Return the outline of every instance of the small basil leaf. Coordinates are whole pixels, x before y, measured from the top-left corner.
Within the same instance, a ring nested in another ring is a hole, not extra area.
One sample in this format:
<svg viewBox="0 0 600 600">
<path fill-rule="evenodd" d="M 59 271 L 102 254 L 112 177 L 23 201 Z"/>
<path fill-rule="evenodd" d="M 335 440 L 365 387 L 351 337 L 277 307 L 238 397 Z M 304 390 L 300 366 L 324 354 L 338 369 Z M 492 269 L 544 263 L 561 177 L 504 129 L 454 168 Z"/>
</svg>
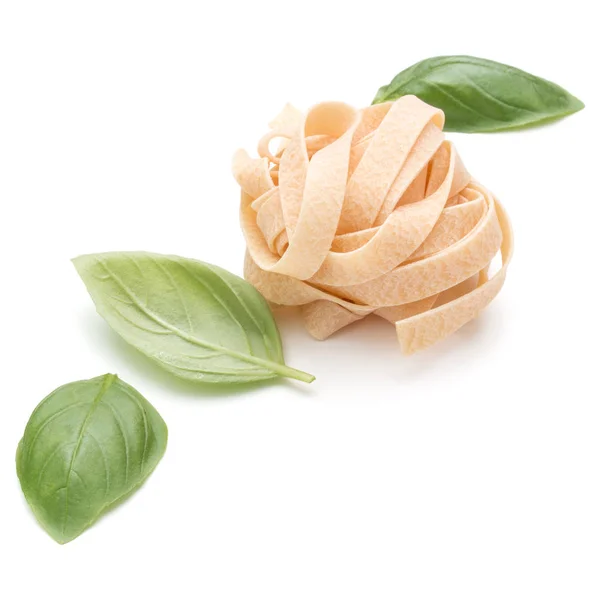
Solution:
<svg viewBox="0 0 600 600">
<path fill-rule="evenodd" d="M 152 405 L 133 388 L 114 375 L 108 374 L 94 379 L 70 383 L 55 390 L 40 403 L 31 416 L 17 451 L 17 473 L 25 496 L 39 522 L 56 541 L 63 544 L 76 538 L 110 508 L 137 489 L 153 471 L 165 452 L 167 441 L 167 426 Z"/>
<path fill-rule="evenodd" d="M 98 312 L 123 339 L 175 375 L 189 380 L 213 383 L 245 383 L 283 376 L 311 382 L 315 377 L 285 366 L 279 333 L 268 304 L 255 288 L 242 279 L 218 267 L 194 260 L 141 252 L 123 252 L 81 256 L 74 259 L 74 263 L 96 305 Z"/>
<path fill-rule="evenodd" d="M 491 132 L 530 127 L 554 121 L 583 109 L 583 103 L 558 85 L 513 67 L 485 59 L 468 56 L 447 56 L 426 59 L 401 72 L 387 85 L 380 88 L 372 104 L 395 100 L 404 95 L 415 95 L 425 102 L 443 110 L 446 117 L 445 129 L 449 131 L 466 132 Z"/>
</svg>

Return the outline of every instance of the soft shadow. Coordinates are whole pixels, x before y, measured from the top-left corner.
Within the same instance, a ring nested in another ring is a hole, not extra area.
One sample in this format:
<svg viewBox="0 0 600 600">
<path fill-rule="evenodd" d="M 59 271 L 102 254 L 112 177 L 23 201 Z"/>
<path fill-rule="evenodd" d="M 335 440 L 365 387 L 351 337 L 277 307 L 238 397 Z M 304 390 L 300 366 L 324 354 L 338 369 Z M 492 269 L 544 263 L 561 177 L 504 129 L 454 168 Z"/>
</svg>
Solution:
<svg viewBox="0 0 600 600">
<path fill-rule="evenodd" d="M 401 356 L 402 364 L 402 369 L 399 375 L 402 379 L 410 381 L 435 376 L 440 373 L 445 373 L 462 367 L 466 364 L 475 365 L 485 354 L 484 349 L 489 348 L 498 332 L 498 324 L 497 315 L 491 313 L 489 308 L 475 319 L 467 323 L 457 331 L 430 347 L 410 356 Z"/>
<path fill-rule="evenodd" d="M 162 368 L 155 362 L 131 346 L 119 336 L 101 319 L 93 313 L 86 313 L 81 316 L 81 328 L 88 339 L 93 340 L 99 352 L 106 357 L 116 357 L 115 363 L 122 362 L 158 387 L 171 392 L 175 390 L 181 396 L 195 400 L 228 399 L 232 400 L 240 396 L 274 387 L 284 387 L 297 393 L 311 396 L 315 393 L 309 385 L 281 377 L 270 380 L 240 384 L 218 383 L 206 383 L 189 381 L 179 378 Z"/>
<path fill-rule="evenodd" d="M 295 353 L 302 353 L 309 362 L 303 366 L 314 373 L 318 380 L 321 375 L 332 382 L 341 378 L 346 382 L 359 374 L 374 382 L 381 378 L 391 378 L 400 385 L 410 385 L 416 381 L 439 376 L 464 368 L 465 364 L 475 366 L 485 354 L 484 350 L 498 338 L 501 332 L 501 312 L 489 306 L 479 317 L 468 323 L 456 332 L 429 348 L 408 356 L 401 353 L 394 325 L 376 316 L 369 316 L 346 327 L 324 341 L 315 341 L 304 329 L 301 317 L 296 310 L 276 309 L 275 314 L 283 337 Z"/>
</svg>

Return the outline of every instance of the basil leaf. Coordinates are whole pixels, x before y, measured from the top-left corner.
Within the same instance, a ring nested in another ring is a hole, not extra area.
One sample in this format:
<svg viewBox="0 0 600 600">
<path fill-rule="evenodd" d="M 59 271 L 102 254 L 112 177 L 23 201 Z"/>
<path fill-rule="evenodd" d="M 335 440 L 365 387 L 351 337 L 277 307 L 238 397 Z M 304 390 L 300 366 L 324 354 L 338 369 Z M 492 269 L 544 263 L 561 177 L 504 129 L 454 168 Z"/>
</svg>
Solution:
<svg viewBox="0 0 600 600">
<path fill-rule="evenodd" d="M 468 56 L 444 56 L 424 60 L 401 72 L 387 85 L 380 88 L 372 104 L 395 100 L 404 95 L 415 95 L 425 102 L 443 110 L 446 117 L 445 130 L 460 132 L 490 132 L 532 127 L 559 119 L 583 109 L 584 103 L 558 85 L 513 67 L 489 60 Z"/>
<path fill-rule="evenodd" d="M 285 365 L 279 333 L 268 304 L 255 288 L 242 279 L 218 267 L 190 259 L 139 252 L 123 252 L 81 256 L 74 259 L 74 263 L 96 305 L 98 312 L 122 338 L 173 374 L 189 380 L 213 383 L 244 383 L 284 376 L 311 383 L 314 377 Z"/>
<path fill-rule="evenodd" d="M 40 403 L 31 416 L 17 451 L 17 473 L 25 496 L 39 522 L 56 541 L 63 544 L 75 539 L 104 513 L 139 487 L 153 471 L 165 452 L 167 441 L 167 428 L 163 420 L 151 404 L 133 388 L 119 379 L 116 375 L 107 374 L 93 379 L 70 383 L 55 390 Z"/>
</svg>

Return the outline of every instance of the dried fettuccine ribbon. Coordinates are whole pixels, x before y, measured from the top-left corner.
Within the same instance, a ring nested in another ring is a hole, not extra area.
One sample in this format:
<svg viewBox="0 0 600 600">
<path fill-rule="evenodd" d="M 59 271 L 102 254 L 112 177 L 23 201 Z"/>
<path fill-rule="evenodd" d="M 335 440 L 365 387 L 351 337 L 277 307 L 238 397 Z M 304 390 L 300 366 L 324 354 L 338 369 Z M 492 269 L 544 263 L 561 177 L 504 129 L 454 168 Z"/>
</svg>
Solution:
<svg viewBox="0 0 600 600">
<path fill-rule="evenodd" d="M 253 159 L 242 149 L 235 154 L 233 172 L 242 189 L 241 222 L 247 244 L 245 276 L 270 302 L 279 305 L 301 306 L 307 329 L 316 339 L 325 339 L 339 329 L 372 313 L 395 324 L 402 351 L 409 354 L 437 342 L 470 321 L 496 296 L 502 286 L 513 249 L 512 231 L 505 210 L 488 190 L 471 179 L 452 144 L 443 138 L 444 113 L 410 95 L 391 103 L 379 104 L 358 111 L 343 103 L 328 102 L 317 105 L 305 115 L 289 106 L 271 123 L 271 130 L 259 143 L 260 158 Z M 499 250 L 502 256 L 502 268 L 488 279 L 488 267 Z M 273 153 L 269 147 L 273 139 L 279 139 L 279 149 Z"/>
</svg>

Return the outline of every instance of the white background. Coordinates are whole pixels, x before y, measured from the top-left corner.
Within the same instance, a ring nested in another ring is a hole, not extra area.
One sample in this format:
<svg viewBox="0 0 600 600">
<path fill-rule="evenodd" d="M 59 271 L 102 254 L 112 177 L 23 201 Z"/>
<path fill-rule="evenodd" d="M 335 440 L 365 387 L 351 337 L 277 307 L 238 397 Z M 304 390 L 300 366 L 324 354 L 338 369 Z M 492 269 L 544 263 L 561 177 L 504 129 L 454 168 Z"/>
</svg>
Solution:
<svg viewBox="0 0 600 600">
<path fill-rule="evenodd" d="M 7 599 L 154 598 L 229 600 L 477 599 L 598 599 L 600 592 L 600 396 L 598 389 L 598 118 L 597 20 L 590 2 L 379 1 L 181 2 L 3 0 L 0 4 L 1 399 L 0 430 L 0 596 Z M 280 319 L 288 363 L 318 376 L 311 386 L 282 381 L 232 393 L 179 383 L 124 345 L 99 317 L 68 259 L 82 253 L 113 250 L 149 250 L 204 259 L 241 274 L 244 244 L 237 220 L 238 190 L 230 174 L 230 156 L 239 145 L 253 151 L 268 122 L 288 100 L 302 108 L 329 98 L 364 106 L 397 72 L 426 57 L 459 52 L 499 60 L 556 81 L 587 102 L 586 110 L 551 127 L 514 134 L 452 135 L 469 170 L 501 198 L 513 220 L 517 245 L 505 288 L 482 317 L 436 347 L 410 358 L 401 356 L 392 326 L 376 319 L 364 321 L 321 344 L 310 339 L 292 313 Z M 113 371 L 142 392 L 159 410 L 170 427 L 170 447 L 155 473 L 139 493 L 69 545 L 59 547 L 35 522 L 21 494 L 14 468 L 14 452 L 32 409 L 55 386 Z"/>
</svg>

